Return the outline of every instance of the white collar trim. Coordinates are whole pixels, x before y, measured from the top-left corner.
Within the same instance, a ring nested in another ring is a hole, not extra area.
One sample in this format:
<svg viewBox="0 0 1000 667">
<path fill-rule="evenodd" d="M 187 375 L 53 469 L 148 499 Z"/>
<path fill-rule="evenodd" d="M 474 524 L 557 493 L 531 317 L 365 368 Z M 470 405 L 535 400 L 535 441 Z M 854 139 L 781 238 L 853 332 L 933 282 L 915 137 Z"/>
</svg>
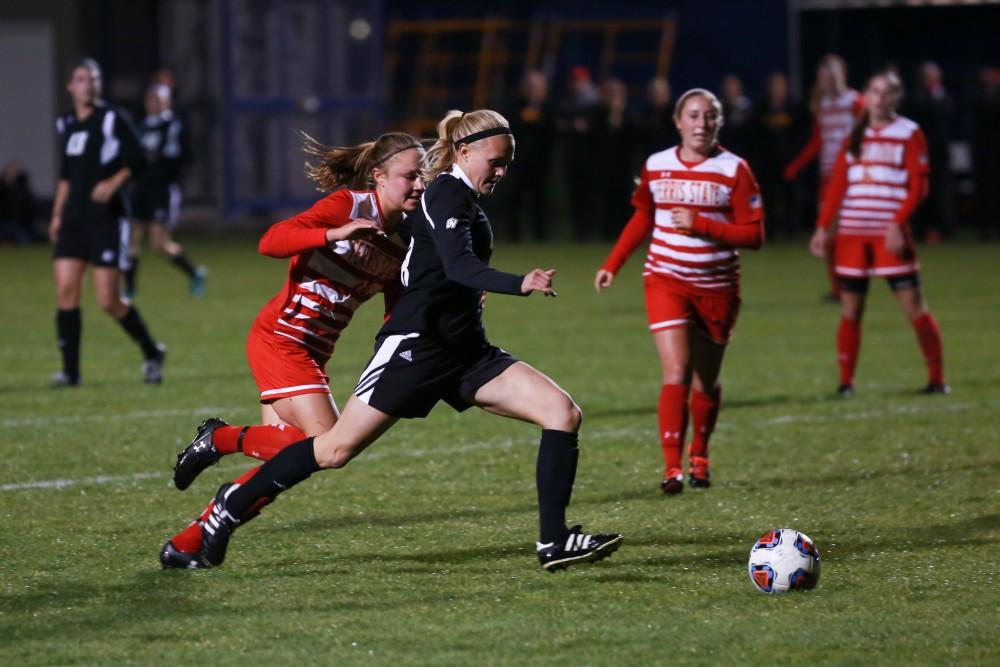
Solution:
<svg viewBox="0 0 1000 667">
<path fill-rule="evenodd" d="M 448 173 L 451 175 L 461 179 L 474 193 L 476 189 L 466 174 L 455 161 Z"/>
</svg>

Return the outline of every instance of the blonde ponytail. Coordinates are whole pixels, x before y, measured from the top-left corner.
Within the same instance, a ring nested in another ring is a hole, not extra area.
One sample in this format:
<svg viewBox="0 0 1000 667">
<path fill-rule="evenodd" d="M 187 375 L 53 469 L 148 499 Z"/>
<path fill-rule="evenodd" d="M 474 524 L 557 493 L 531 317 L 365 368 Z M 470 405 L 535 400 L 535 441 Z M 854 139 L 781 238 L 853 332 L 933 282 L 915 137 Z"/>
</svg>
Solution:
<svg viewBox="0 0 1000 667">
<path fill-rule="evenodd" d="M 478 132 L 499 128 L 509 128 L 509 122 L 500 114 L 487 108 L 466 113 L 459 110 L 450 110 L 437 125 L 438 138 L 427 152 L 423 164 L 424 178 L 428 182 L 451 167 L 456 158 L 456 144 L 461 142 L 463 138 Z"/>
</svg>

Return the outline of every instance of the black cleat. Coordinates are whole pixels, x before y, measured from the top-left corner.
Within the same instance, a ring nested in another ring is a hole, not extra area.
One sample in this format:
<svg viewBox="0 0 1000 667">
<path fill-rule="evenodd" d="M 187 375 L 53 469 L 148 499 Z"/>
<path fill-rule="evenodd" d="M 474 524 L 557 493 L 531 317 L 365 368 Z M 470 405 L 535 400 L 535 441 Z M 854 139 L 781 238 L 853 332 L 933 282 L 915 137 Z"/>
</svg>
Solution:
<svg viewBox="0 0 1000 667">
<path fill-rule="evenodd" d="M 191 443 L 177 455 L 177 461 L 174 468 L 173 479 L 176 489 L 183 490 L 187 489 L 202 471 L 216 463 L 223 456 L 215 447 L 213 443 L 213 435 L 216 428 L 229 425 L 224 421 L 217 418 L 209 418 L 202 422 L 199 426 L 195 437 Z"/>
<path fill-rule="evenodd" d="M 201 561 L 198 554 L 191 554 L 180 551 L 176 548 L 172 541 L 168 541 L 161 549 L 160 554 L 160 561 L 163 569 L 203 569 L 209 567 Z"/>
<path fill-rule="evenodd" d="M 536 544 L 537 552 L 541 567 L 548 572 L 557 572 L 577 563 L 594 562 L 607 558 L 620 547 L 624 537 L 620 534 L 583 534 L 581 526 L 577 525 L 571 529 L 563 542 L 544 545 Z"/>
<path fill-rule="evenodd" d="M 683 474 L 680 468 L 672 468 L 664 477 L 660 484 L 661 491 L 665 495 L 674 495 L 682 493 L 684 489 L 683 478 Z"/>
<path fill-rule="evenodd" d="M 837 388 L 836 393 L 842 398 L 850 398 L 856 395 L 852 384 L 842 384 Z"/>
<path fill-rule="evenodd" d="M 920 393 L 927 395 L 934 395 L 938 394 L 943 395 L 951 394 L 951 389 L 949 385 L 942 383 L 929 383 Z"/>
<path fill-rule="evenodd" d="M 693 488 L 706 488 L 711 487 L 709 465 L 709 459 L 706 457 L 696 456 L 692 456 L 689 461 L 688 484 Z"/>
<path fill-rule="evenodd" d="M 227 502 L 229 494 L 237 488 L 239 484 L 227 483 L 220 487 L 215 498 L 211 513 L 202 525 L 203 533 L 199 559 L 208 567 L 219 566 L 224 562 L 230 538 L 235 529 L 240 525 L 240 521 L 228 513 Z"/>
<path fill-rule="evenodd" d="M 158 384 L 162 383 L 163 377 L 163 367 L 167 353 L 167 347 L 162 343 L 157 343 L 157 356 L 144 360 L 142 367 L 143 381 L 147 384 Z"/>
</svg>

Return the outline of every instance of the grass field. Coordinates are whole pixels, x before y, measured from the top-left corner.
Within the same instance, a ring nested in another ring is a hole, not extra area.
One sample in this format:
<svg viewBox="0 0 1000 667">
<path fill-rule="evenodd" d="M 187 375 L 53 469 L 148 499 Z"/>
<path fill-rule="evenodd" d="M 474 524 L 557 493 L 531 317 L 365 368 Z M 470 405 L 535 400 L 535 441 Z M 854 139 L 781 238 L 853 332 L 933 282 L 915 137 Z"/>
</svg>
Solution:
<svg viewBox="0 0 1000 667">
<path fill-rule="evenodd" d="M 428 420 L 402 423 L 347 469 L 316 476 L 281 499 L 234 539 L 225 566 L 211 571 L 162 572 L 156 558 L 161 543 L 200 511 L 217 486 L 252 464 L 241 456 L 227 457 L 182 494 L 169 485 L 173 458 L 205 416 L 218 414 L 233 423 L 253 423 L 260 417 L 243 350 L 246 331 L 259 306 L 282 284 L 285 263 L 256 256 L 251 238 L 194 240 L 190 254 L 212 268 L 206 299 L 190 300 L 180 275 L 159 258 L 144 261 L 138 303 L 155 334 L 171 346 L 165 383 L 157 388 L 141 384 L 138 351 L 84 294 L 83 388 L 48 390 L 47 377 L 58 369 L 48 249 L 0 249 L 0 413 L 3 457 L 0 478 L 0 665 L 188 664 L 489 665 L 816 664 L 1000 664 L 1000 587 L 997 550 L 1000 539 L 1000 287 L 997 246 L 958 244 L 922 250 L 925 290 L 943 329 L 951 396 L 918 396 L 926 377 L 914 335 L 883 285 L 872 286 L 855 399 L 834 398 L 836 308 L 819 304 L 823 270 L 800 246 L 773 246 L 744 259 L 744 309 L 723 372 L 726 402 L 712 449 L 714 487 L 666 499 L 657 491 L 661 466 L 654 413 L 660 374 L 646 326 L 635 258 L 610 292 L 596 296 L 589 283 L 606 247 L 499 246 L 494 264 L 512 270 L 556 266 L 559 299 L 491 297 L 486 321 L 493 340 L 557 379 L 585 410 L 581 462 L 570 519 L 593 529 L 623 531 L 627 543 L 609 560 L 551 576 L 539 570 L 533 552 L 536 524 L 533 479 L 536 428 L 440 405 Z M 755 592 L 744 570 L 749 547 L 767 529 L 791 526 L 812 535 L 823 555 L 823 578 L 812 592 L 772 597 Z M 371 303 L 347 332 L 329 369 L 336 397 L 342 402 L 369 355 L 381 308 Z"/>
</svg>

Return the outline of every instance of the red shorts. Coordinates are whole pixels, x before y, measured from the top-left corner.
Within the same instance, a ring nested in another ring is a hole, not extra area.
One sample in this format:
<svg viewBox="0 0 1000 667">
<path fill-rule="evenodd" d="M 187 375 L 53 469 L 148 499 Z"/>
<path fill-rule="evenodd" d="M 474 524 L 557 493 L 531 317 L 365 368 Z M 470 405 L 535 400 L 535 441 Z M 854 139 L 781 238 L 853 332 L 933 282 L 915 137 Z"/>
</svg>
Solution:
<svg viewBox="0 0 1000 667">
<path fill-rule="evenodd" d="M 897 256 L 886 250 L 883 236 L 859 236 L 838 234 L 835 238 L 835 272 L 838 276 L 846 278 L 864 278 L 873 276 L 890 277 L 911 274 L 920 270 L 912 240 L 907 239 L 902 257 Z"/>
<path fill-rule="evenodd" d="M 252 374 L 260 391 L 260 401 L 265 404 L 281 398 L 311 393 L 330 393 L 329 380 L 325 372 L 325 360 L 319 360 L 301 345 L 290 339 L 285 339 L 254 326 L 251 330 L 247 342 L 247 356 Z"/>
<path fill-rule="evenodd" d="M 669 278 L 655 275 L 646 275 L 644 279 L 647 311 L 650 331 L 655 332 L 673 328 L 693 327 L 696 332 L 719 344 L 725 344 L 729 341 L 739 313 L 741 300 L 738 294 L 731 292 L 721 292 L 717 294 L 708 294 L 688 288 Z"/>
</svg>

